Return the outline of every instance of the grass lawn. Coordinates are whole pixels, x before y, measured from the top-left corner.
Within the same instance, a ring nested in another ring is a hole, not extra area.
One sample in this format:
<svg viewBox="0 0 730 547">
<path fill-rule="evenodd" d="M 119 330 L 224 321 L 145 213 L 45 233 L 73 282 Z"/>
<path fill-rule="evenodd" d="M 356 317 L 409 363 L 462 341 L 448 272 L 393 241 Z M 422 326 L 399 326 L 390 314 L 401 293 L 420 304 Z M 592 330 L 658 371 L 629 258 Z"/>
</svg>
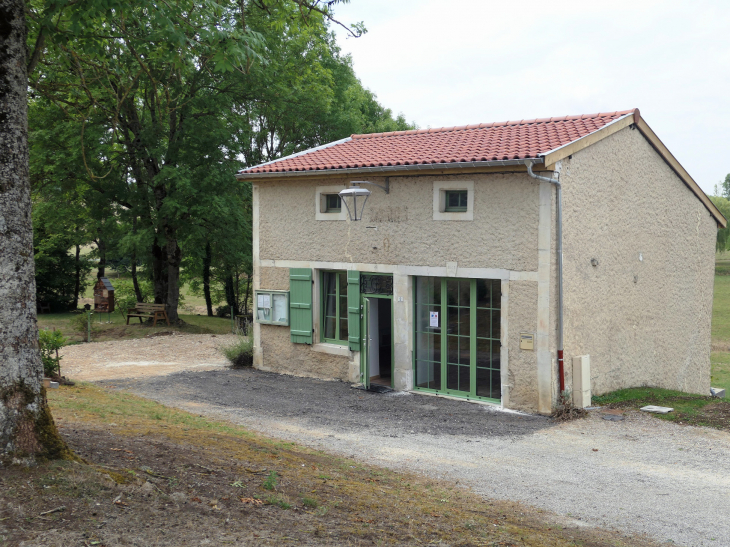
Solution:
<svg viewBox="0 0 730 547">
<path fill-rule="evenodd" d="M 718 260 L 715 279 L 713 305 L 712 328 L 712 340 L 713 350 L 711 354 L 712 372 L 712 386 L 724 388 L 730 393 L 730 260 Z"/>
<path fill-rule="evenodd" d="M 162 331 L 173 331 L 191 334 L 226 334 L 231 333 L 231 319 L 193 315 L 181 315 L 180 317 L 186 324 L 181 327 L 169 327 L 163 322 L 158 322 L 156 328 L 144 323 L 140 324 L 138 318 L 131 318 L 129 326 L 118 311 L 111 314 L 111 323 L 107 323 L 109 315 L 105 314 L 92 314 L 92 341 L 101 341 L 116 340 L 124 338 L 140 338 L 150 334 Z M 54 329 L 59 330 L 72 342 L 86 341 L 86 334 L 78 331 L 74 323 L 83 313 L 62 313 L 60 314 L 42 314 L 38 316 L 38 325 L 40 329 Z"/>
</svg>

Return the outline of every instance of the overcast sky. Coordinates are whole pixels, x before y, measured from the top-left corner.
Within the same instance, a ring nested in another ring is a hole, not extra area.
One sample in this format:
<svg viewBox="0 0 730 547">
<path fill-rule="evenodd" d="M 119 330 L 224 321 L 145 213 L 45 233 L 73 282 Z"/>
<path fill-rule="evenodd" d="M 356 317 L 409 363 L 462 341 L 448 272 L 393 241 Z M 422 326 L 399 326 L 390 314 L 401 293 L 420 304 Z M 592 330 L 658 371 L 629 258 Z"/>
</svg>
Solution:
<svg viewBox="0 0 730 547">
<path fill-rule="evenodd" d="M 337 7 L 336 17 L 344 22 L 364 21 L 369 33 L 356 40 L 337 32 L 343 52 L 352 54 L 355 71 L 365 87 L 375 92 L 380 103 L 425 128 L 623 110 L 638 107 L 649 125 L 708 195 L 730 170 L 730 1 L 578 0 L 530 1 L 448 0 L 351 0 L 351 4 Z"/>
</svg>

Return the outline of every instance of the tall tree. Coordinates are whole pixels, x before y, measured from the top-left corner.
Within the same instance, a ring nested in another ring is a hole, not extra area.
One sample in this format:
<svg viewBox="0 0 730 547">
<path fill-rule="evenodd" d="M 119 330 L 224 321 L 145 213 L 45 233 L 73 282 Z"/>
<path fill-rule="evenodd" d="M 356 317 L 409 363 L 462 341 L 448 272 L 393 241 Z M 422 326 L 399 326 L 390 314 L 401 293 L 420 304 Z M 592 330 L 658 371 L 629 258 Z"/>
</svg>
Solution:
<svg viewBox="0 0 730 547">
<path fill-rule="evenodd" d="M 38 333 L 36 325 L 36 311 L 27 134 L 27 93 L 25 4 L 23 0 L 0 0 L 0 366 L 0 460 L 15 460 L 38 457 L 59 458 L 70 454 L 58 433 L 49 410 L 41 381 L 43 369 L 38 346 Z"/>
</svg>

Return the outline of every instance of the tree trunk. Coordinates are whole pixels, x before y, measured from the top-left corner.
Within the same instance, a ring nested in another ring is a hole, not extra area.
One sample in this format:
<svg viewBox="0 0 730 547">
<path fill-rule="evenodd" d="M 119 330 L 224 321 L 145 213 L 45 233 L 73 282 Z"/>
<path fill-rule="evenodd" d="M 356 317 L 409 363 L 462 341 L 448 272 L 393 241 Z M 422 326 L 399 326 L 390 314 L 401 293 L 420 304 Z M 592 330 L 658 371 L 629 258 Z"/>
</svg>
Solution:
<svg viewBox="0 0 730 547">
<path fill-rule="evenodd" d="M 143 302 L 143 296 L 140 289 L 138 280 L 137 275 L 137 266 L 136 245 L 135 241 L 135 249 L 132 253 L 131 260 L 131 273 L 135 295 L 137 302 Z M 136 228 L 137 220 L 137 216 L 133 217 L 132 226 L 133 235 L 136 235 L 137 230 Z"/>
<path fill-rule="evenodd" d="M 166 251 L 167 259 L 168 296 L 167 294 L 166 310 L 170 323 L 176 325 L 182 323 L 178 315 L 179 293 L 179 284 L 180 268 L 182 253 L 180 248 L 177 243 L 175 229 L 168 225 L 165 230 L 167 241 Z"/>
<path fill-rule="evenodd" d="M 152 272 L 154 291 L 154 302 L 158 304 L 166 304 L 168 293 L 167 248 L 158 244 L 156 240 L 152 243 Z"/>
<path fill-rule="evenodd" d="M 42 384 L 43 369 L 39 352 L 36 322 L 36 308 L 28 153 L 26 47 L 25 2 L 21 0 L 0 0 L 0 362 L 2 369 L 0 376 L 0 465 L 13 461 L 30 463 L 36 458 L 68 458 L 73 457 L 58 433 L 50 412 Z"/>
<path fill-rule="evenodd" d="M 106 243 L 100 236 L 96 241 L 98 249 L 99 255 L 99 261 L 98 266 L 97 279 L 100 279 L 101 277 L 105 277 L 106 257 Z"/>
<path fill-rule="evenodd" d="M 210 277 L 212 257 L 212 252 L 210 242 L 206 242 L 205 255 L 203 259 L 203 288 L 207 311 L 207 316 L 213 317 L 212 302 L 210 291 Z"/>
<path fill-rule="evenodd" d="M 234 284 L 233 275 L 229 273 L 225 279 L 225 292 L 227 304 L 229 309 L 236 306 Z"/>
<path fill-rule="evenodd" d="M 74 298 L 74 302 L 73 309 L 77 309 L 79 300 L 81 283 L 80 276 L 81 271 L 80 256 L 80 245 L 77 244 L 75 247 L 75 279 Z"/>
<path fill-rule="evenodd" d="M 143 296 L 139 284 L 137 274 L 137 266 L 136 253 L 133 252 L 131 262 L 131 273 L 135 295 L 137 302 L 143 302 Z"/>
<path fill-rule="evenodd" d="M 251 280 L 251 276 L 247 274 L 246 287 L 245 294 L 245 298 L 243 304 L 244 308 L 243 315 L 247 316 L 248 314 L 248 303 L 250 295 Z"/>
</svg>

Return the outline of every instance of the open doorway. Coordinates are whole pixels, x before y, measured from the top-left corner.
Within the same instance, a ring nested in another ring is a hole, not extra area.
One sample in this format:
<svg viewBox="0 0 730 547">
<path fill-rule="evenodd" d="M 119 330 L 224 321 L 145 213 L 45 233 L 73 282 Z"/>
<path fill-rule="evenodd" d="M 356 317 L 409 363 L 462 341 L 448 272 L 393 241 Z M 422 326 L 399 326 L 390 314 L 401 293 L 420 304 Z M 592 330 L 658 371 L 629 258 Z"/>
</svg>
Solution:
<svg viewBox="0 0 730 547">
<path fill-rule="evenodd" d="M 366 365 L 366 385 L 392 387 L 393 353 L 392 312 L 391 298 L 365 297 L 366 303 L 367 338 Z"/>
</svg>

